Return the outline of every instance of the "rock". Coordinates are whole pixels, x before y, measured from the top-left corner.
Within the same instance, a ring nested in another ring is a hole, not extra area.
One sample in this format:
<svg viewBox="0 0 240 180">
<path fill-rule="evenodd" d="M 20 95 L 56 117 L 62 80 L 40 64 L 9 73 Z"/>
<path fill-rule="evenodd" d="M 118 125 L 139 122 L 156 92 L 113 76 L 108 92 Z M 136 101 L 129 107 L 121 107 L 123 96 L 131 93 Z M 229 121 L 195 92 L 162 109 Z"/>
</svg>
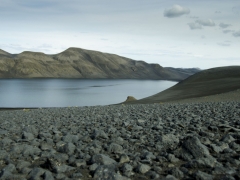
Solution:
<svg viewBox="0 0 240 180">
<path fill-rule="evenodd" d="M 175 177 L 179 179 L 182 179 L 184 177 L 184 173 L 178 168 L 174 168 L 170 170 L 170 173 Z"/>
<path fill-rule="evenodd" d="M 179 161 L 179 159 L 174 156 L 176 155 L 172 154 L 168 154 L 167 159 L 168 157 L 168 159 L 171 163 L 175 163 Z"/>
<path fill-rule="evenodd" d="M 0 178 L 4 180 L 5 179 L 11 179 L 13 175 L 12 174 L 11 172 L 3 169 L 3 170 L 0 171 Z"/>
<path fill-rule="evenodd" d="M 155 160 L 156 158 L 156 156 L 151 152 L 147 152 L 149 151 L 145 152 L 142 154 L 142 158 L 144 159 L 151 160 Z"/>
<path fill-rule="evenodd" d="M 70 155 L 73 154 L 76 148 L 76 146 L 72 143 L 66 143 L 66 144 L 62 146 L 59 148 L 59 152 L 65 153 Z"/>
<path fill-rule="evenodd" d="M 51 172 L 47 170 L 46 169 L 43 175 L 44 180 L 54 180 L 54 178 Z"/>
<path fill-rule="evenodd" d="M 128 96 L 126 100 L 124 101 L 127 102 L 132 101 L 136 101 L 137 99 L 132 96 Z"/>
<path fill-rule="evenodd" d="M 145 164 L 140 164 L 142 165 L 139 165 L 137 170 L 138 170 L 139 173 L 144 174 L 150 170 L 151 168 L 151 167 Z"/>
<path fill-rule="evenodd" d="M 24 132 L 31 133 L 36 136 L 38 135 L 38 131 L 36 127 L 32 125 L 29 125 L 23 128 L 23 130 Z"/>
<path fill-rule="evenodd" d="M 220 140 L 226 143 L 229 143 L 236 140 L 229 134 L 226 135 Z"/>
<path fill-rule="evenodd" d="M 31 133 L 23 132 L 22 138 L 30 141 L 34 139 L 34 135 Z"/>
<path fill-rule="evenodd" d="M 90 171 L 95 171 L 99 165 L 97 163 L 93 163 L 95 164 L 92 164 L 89 168 Z"/>
<path fill-rule="evenodd" d="M 130 164 L 126 164 L 126 162 L 122 167 L 122 171 L 123 173 L 130 172 L 134 169 L 133 168 Z"/>
<path fill-rule="evenodd" d="M 108 139 L 108 137 L 106 133 L 102 130 L 99 130 L 95 129 L 92 136 L 93 139 L 99 138 Z"/>
<path fill-rule="evenodd" d="M 213 176 L 204 172 L 198 170 L 195 174 L 195 176 L 196 180 L 213 180 Z"/>
<path fill-rule="evenodd" d="M 62 137 L 63 142 L 70 143 L 77 143 L 79 139 L 80 138 L 76 135 L 68 134 Z"/>
<path fill-rule="evenodd" d="M 32 169 L 29 175 L 30 179 L 35 180 L 36 179 L 40 179 L 40 175 L 41 177 L 45 172 L 45 170 L 44 169 L 35 167 L 35 168 Z"/>
<path fill-rule="evenodd" d="M 85 167 L 86 165 L 86 161 L 82 159 L 76 159 L 75 162 L 71 163 L 76 167 Z"/>
<path fill-rule="evenodd" d="M 52 148 L 53 147 L 49 144 L 44 142 L 42 142 L 40 146 L 41 150 L 45 150 L 43 151 L 47 150 L 51 150 Z"/>
<path fill-rule="evenodd" d="M 3 170 L 6 171 L 13 173 L 15 170 L 16 172 L 16 168 L 14 164 L 7 164 L 9 165 L 5 166 Z"/>
<path fill-rule="evenodd" d="M 185 138 L 183 142 L 183 148 L 185 148 L 194 158 L 198 158 L 205 157 L 209 156 L 210 154 L 206 146 L 203 145 L 197 137 L 189 136 Z"/>
<path fill-rule="evenodd" d="M 123 147 L 120 145 L 115 143 L 111 143 L 108 148 L 108 152 L 113 153 L 122 153 L 123 151 Z"/>
<path fill-rule="evenodd" d="M 223 151 L 224 150 L 220 147 L 214 144 L 210 144 L 210 146 L 214 152 L 219 153 Z"/>
<path fill-rule="evenodd" d="M 130 161 L 129 157 L 125 154 L 122 154 L 120 157 L 120 161 L 118 162 L 122 163 L 126 163 Z"/>
<path fill-rule="evenodd" d="M 75 169 L 74 167 L 69 166 L 65 164 L 57 166 L 54 166 L 54 170 L 53 168 L 54 172 L 59 173 L 63 173 L 71 171 Z"/>
<path fill-rule="evenodd" d="M 96 163 L 102 165 L 107 165 L 116 164 L 117 162 L 109 157 L 103 154 L 97 154 L 96 156 L 95 154 L 92 158 L 92 163 Z"/>
<path fill-rule="evenodd" d="M 109 165 L 100 165 L 96 170 L 94 174 L 94 179 L 99 180 L 128 180 L 128 178 L 124 177 L 119 174 L 115 173 L 115 170 L 113 166 Z"/>
<path fill-rule="evenodd" d="M 28 167 L 32 164 L 31 163 L 27 161 L 19 160 L 16 166 L 17 170 L 20 171 L 24 168 L 27 167 Z"/>
<path fill-rule="evenodd" d="M 173 149 L 178 145 L 179 141 L 179 140 L 175 135 L 171 134 L 168 134 L 160 136 L 159 141 L 160 141 L 160 145 L 165 149 Z"/>
<path fill-rule="evenodd" d="M 2 147 L 10 145 L 10 144 L 14 142 L 10 139 L 6 137 L 4 138 L 0 141 L 0 146 Z"/>
<path fill-rule="evenodd" d="M 211 168 L 215 167 L 216 163 L 217 163 L 216 159 L 212 158 L 214 157 L 209 156 L 205 158 L 201 158 L 193 160 L 190 162 L 189 163 L 190 167 L 197 168 Z"/>
<path fill-rule="evenodd" d="M 71 178 L 82 178 L 84 176 L 80 173 L 73 173 L 71 176 Z"/>
<path fill-rule="evenodd" d="M 172 175 L 168 175 L 163 179 L 166 180 L 177 180 L 177 178 Z"/>
</svg>

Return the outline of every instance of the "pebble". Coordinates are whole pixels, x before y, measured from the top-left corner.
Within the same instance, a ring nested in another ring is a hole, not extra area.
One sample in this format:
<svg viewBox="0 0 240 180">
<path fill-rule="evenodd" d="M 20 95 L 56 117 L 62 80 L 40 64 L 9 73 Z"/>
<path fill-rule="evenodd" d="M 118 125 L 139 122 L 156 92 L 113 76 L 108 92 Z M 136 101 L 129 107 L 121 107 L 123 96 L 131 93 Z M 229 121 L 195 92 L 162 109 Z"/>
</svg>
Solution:
<svg viewBox="0 0 240 180">
<path fill-rule="evenodd" d="M 230 179 L 240 178 L 240 123 L 240 102 L 202 102 L 200 103 L 190 103 L 130 105 L 124 105 L 59 108 L 29 109 L 29 111 L 16 110 L 12 111 L 0 111 L 0 179 L 44 179 L 48 180 L 59 179 L 108 179 L 124 180 L 131 179 Z"/>
</svg>

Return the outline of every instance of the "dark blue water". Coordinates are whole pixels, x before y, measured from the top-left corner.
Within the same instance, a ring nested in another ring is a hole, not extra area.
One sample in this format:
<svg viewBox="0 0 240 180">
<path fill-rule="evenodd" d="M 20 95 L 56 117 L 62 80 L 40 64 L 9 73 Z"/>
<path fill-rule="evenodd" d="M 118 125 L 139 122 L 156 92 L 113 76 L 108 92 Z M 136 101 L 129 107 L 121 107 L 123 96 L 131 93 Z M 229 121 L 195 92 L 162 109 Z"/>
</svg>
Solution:
<svg viewBox="0 0 240 180">
<path fill-rule="evenodd" d="M 127 96 L 133 96 L 138 99 L 146 97 L 155 94 L 168 88 L 176 84 L 176 82 L 156 80 L 97 80 L 63 79 L 0 79 L 0 107 L 58 107 L 81 106 L 108 105 L 122 102 L 126 100 Z"/>
</svg>

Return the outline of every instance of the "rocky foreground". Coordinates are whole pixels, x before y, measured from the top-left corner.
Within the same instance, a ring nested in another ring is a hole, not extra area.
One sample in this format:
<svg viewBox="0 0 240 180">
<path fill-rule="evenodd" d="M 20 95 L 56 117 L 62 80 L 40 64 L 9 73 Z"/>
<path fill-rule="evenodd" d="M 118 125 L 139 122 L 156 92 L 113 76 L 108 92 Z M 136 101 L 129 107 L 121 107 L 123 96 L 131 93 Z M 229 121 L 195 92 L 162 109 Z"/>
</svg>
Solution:
<svg viewBox="0 0 240 180">
<path fill-rule="evenodd" d="M 203 180 L 218 179 L 240 179 L 240 102 L 222 102 L 206 103 L 165 104 L 137 105 L 128 105 L 85 107 L 57 108 L 8 111 L 0 111 L 0 179 L 43 179 L 47 180 L 58 179 L 114 179 L 118 180 L 133 179 L 199 179 Z"/>
</svg>

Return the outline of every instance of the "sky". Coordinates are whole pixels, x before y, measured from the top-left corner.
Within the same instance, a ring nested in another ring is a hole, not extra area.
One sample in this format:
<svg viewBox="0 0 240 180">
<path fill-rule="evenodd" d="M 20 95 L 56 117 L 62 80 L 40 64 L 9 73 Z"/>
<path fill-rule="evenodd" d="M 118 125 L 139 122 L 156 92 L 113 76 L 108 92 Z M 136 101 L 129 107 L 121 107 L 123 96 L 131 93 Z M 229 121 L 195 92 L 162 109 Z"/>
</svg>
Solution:
<svg viewBox="0 0 240 180">
<path fill-rule="evenodd" d="M 197 67 L 203 69 L 222 66 L 235 65 L 240 65 L 240 0 L 142 0 L 36 0 L 0 0 L 0 49 L 4 50 L 10 53 L 20 53 L 24 51 L 28 51 L 43 52 L 47 54 L 55 54 L 63 51 L 70 47 L 74 47 L 116 54 L 136 60 L 141 60 L 151 63 L 157 63 L 164 67 L 177 67 L 188 68 Z"/>
</svg>

